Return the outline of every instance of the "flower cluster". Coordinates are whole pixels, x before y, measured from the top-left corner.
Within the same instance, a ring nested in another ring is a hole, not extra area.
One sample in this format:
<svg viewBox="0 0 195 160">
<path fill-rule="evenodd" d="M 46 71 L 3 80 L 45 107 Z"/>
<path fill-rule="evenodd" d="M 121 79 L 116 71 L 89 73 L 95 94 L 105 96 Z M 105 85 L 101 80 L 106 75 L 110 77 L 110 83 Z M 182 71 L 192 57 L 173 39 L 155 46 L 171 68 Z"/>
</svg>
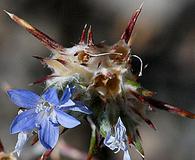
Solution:
<svg viewBox="0 0 195 160">
<path fill-rule="evenodd" d="M 88 159 L 91 159 L 99 146 L 106 146 L 117 153 L 121 150 L 124 152 L 123 160 L 130 160 L 129 146 L 134 146 L 140 155 L 144 158 L 144 152 L 141 143 L 140 135 L 138 130 L 138 126 L 142 121 L 149 125 L 151 128 L 155 129 L 154 125 L 147 117 L 147 112 L 151 111 L 155 108 L 167 111 L 185 117 L 195 119 L 195 114 L 184 110 L 172 105 L 153 99 L 154 92 L 148 90 L 142 87 L 138 82 L 139 77 L 142 76 L 142 70 L 143 64 L 141 60 L 138 56 L 132 54 L 131 50 L 132 46 L 131 41 L 131 35 L 137 19 L 141 12 L 142 6 L 136 10 L 130 19 L 126 28 L 119 41 L 110 46 L 103 43 L 94 43 L 93 39 L 93 35 L 91 27 L 87 30 L 87 24 L 83 30 L 80 42 L 76 45 L 70 48 L 66 48 L 56 42 L 48 36 L 17 16 L 6 11 L 10 18 L 25 29 L 39 40 L 39 41 L 53 53 L 48 57 L 33 56 L 37 59 L 44 65 L 52 70 L 52 74 L 35 81 L 34 84 L 45 83 L 47 90 L 40 96 L 31 91 L 15 89 L 8 90 L 8 94 L 12 102 L 21 108 L 19 113 L 11 124 L 11 133 L 18 133 L 18 141 L 14 151 L 19 153 L 30 135 L 34 134 L 38 135 L 39 140 L 44 147 L 48 149 L 53 149 L 57 143 L 60 132 L 58 127 L 73 128 L 80 124 L 80 121 L 75 118 L 66 111 L 75 111 L 87 114 L 87 118 L 92 127 L 92 135 L 89 152 Z M 132 71 L 132 59 L 137 57 L 140 61 L 140 72 L 136 74 Z"/>
<path fill-rule="evenodd" d="M 85 105 L 77 104 L 70 99 L 72 96 L 72 89 L 68 85 L 59 100 L 56 88 L 49 88 L 44 92 L 42 96 L 39 96 L 33 92 L 26 90 L 18 89 L 14 89 L 8 90 L 8 94 L 12 102 L 18 106 L 24 108 L 13 121 L 11 125 L 10 132 L 13 134 L 18 133 L 18 141 L 16 145 L 15 150 L 19 154 L 29 135 L 34 131 L 38 134 L 39 139 L 41 143 L 45 148 L 50 149 L 54 148 L 58 140 L 59 136 L 59 127 L 60 125 L 66 128 L 72 128 L 78 126 L 80 123 L 80 121 L 65 112 L 69 110 L 78 111 L 87 114 L 91 113 Z"/>
</svg>

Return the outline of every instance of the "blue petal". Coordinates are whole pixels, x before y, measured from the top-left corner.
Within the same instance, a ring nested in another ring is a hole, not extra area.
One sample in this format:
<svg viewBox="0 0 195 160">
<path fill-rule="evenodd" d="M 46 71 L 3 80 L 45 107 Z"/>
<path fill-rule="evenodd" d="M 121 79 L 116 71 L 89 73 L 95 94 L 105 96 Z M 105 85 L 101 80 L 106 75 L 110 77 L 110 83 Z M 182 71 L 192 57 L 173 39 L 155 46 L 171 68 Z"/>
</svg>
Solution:
<svg viewBox="0 0 195 160">
<path fill-rule="evenodd" d="M 59 108 L 64 108 L 65 109 L 69 107 L 75 106 L 75 104 L 70 98 L 67 102 L 59 106 Z"/>
<path fill-rule="evenodd" d="M 56 88 L 52 87 L 54 88 L 48 88 L 44 93 L 42 96 L 45 100 L 55 105 L 55 106 L 59 104 L 59 101 L 57 93 Z"/>
<path fill-rule="evenodd" d="M 63 94 L 60 100 L 61 105 L 66 104 L 64 103 L 68 102 L 69 98 L 70 99 L 72 95 L 72 88 L 71 88 L 68 86 L 67 86 L 63 93 Z"/>
<path fill-rule="evenodd" d="M 104 140 L 104 144 L 112 150 L 115 150 L 117 147 L 118 149 L 118 147 L 115 142 L 116 141 L 115 136 L 114 138 L 111 134 L 111 132 L 110 130 L 107 134 L 106 138 Z"/>
<path fill-rule="evenodd" d="M 75 91 L 75 86 L 71 86 L 70 89 L 71 94 L 73 94 Z"/>
<path fill-rule="evenodd" d="M 14 89 L 12 90 L 13 89 L 7 91 L 7 92 L 12 102 L 14 103 L 18 106 L 26 108 L 31 108 L 36 107 L 37 102 L 40 100 L 40 96 L 39 96 L 33 92 L 31 91 L 19 89 Z"/>
<path fill-rule="evenodd" d="M 114 140 L 109 140 L 113 138 L 111 138 L 111 134 L 110 130 L 107 134 L 105 139 L 104 140 L 104 144 L 107 146 L 111 145 L 109 144 L 111 143 L 115 140 L 113 139 Z"/>
<path fill-rule="evenodd" d="M 54 148 L 57 143 L 59 136 L 59 128 L 58 126 L 54 126 L 49 120 L 50 119 L 47 118 L 43 119 L 43 120 L 41 124 L 41 126 L 38 132 L 39 139 L 41 143 L 46 149 L 50 149 Z"/>
<path fill-rule="evenodd" d="M 59 126 L 60 125 L 58 121 L 57 120 L 56 112 L 54 111 L 53 110 L 49 116 L 49 121 L 55 126 Z"/>
<path fill-rule="evenodd" d="M 32 131 L 35 127 L 36 120 L 37 114 L 38 113 L 35 113 L 34 109 L 30 109 L 30 110 L 25 111 L 16 116 L 16 117 L 13 121 L 11 125 L 10 130 L 11 134 L 14 134 L 19 132 Z"/>
<path fill-rule="evenodd" d="M 57 119 L 59 123 L 60 124 L 64 127 L 67 128 L 71 128 L 75 127 L 80 124 L 80 121 L 79 121 L 75 118 L 60 110 L 56 109 L 55 111 L 56 113 Z"/>
<path fill-rule="evenodd" d="M 78 101 L 74 102 L 77 104 L 73 106 L 69 106 L 65 107 L 67 106 L 64 107 L 62 104 L 62 109 L 65 110 L 77 111 L 83 113 L 88 114 L 92 114 L 92 113 L 85 105 Z"/>
</svg>

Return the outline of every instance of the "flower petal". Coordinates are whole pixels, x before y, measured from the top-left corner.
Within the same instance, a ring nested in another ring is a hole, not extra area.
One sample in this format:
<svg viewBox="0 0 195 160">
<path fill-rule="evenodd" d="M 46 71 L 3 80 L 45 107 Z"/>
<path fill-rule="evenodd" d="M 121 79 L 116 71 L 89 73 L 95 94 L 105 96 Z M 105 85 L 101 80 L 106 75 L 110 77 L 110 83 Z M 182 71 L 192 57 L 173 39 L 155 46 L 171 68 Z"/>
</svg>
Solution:
<svg viewBox="0 0 195 160">
<path fill-rule="evenodd" d="M 112 136 L 111 135 L 110 131 L 109 133 L 108 131 L 106 138 L 104 140 L 104 144 L 107 146 L 114 142 L 115 140 L 116 139 Z"/>
<path fill-rule="evenodd" d="M 41 143 L 46 149 L 50 149 L 54 148 L 57 143 L 59 136 L 59 128 L 58 126 L 54 126 L 49 120 L 50 119 L 47 118 L 43 119 L 43 120 L 41 124 L 41 126 L 38 132 L 39 139 Z"/>
<path fill-rule="evenodd" d="M 40 96 L 39 96 L 33 92 L 28 90 L 18 89 L 10 89 L 12 90 L 8 90 L 7 92 L 10 98 L 13 103 L 20 107 L 29 108 L 34 108 L 39 100 L 40 100 Z"/>
<path fill-rule="evenodd" d="M 120 151 L 120 150 L 125 151 L 128 149 L 128 145 L 127 143 L 128 141 L 126 133 L 126 129 L 122 121 L 121 122 L 121 118 L 119 117 L 116 125 L 115 126 L 115 132 L 113 137 L 111 134 L 111 130 L 107 132 L 107 135 L 104 141 L 104 144 L 112 150 L 116 150 L 113 152 L 116 153 Z M 126 154 L 125 156 L 127 157 Z"/>
<path fill-rule="evenodd" d="M 19 132 L 32 131 L 35 127 L 36 120 L 37 114 L 34 109 L 30 109 L 30 110 L 25 111 L 16 116 L 16 117 L 13 121 L 11 125 L 10 130 L 11 134 L 14 134 Z"/>
<path fill-rule="evenodd" d="M 79 121 L 75 118 L 72 116 L 71 116 L 64 112 L 60 110 L 57 109 L 55 110 L 56 112 L 57 119 L 59 123 L 60 124 L 64 127 L 67 128 L 71 128 L 75 127 L 80 124 L 80 121 Z"/>
<path fill-rule="evenodd" d="M 21 132 L 18 134 L 18 138 L 17 143 L 16 143 L 14 152 L 17 152 L 17 155 L 20 156 L 20 154 L 23 148 L 26 143 L 26 142 L 28 139 L 28 134 L 25 132 Z"/>
<path fill-rule="evenodd" d="M 131 158 L 128 150 L 126 150 L 124 151 L 123 160 L 131 160 Z"/>
<path fill-rule="evenodd" d="M 78 101 L 75 102 L 76 104 L 72 106 L 65 106 L 63 105 L 59 107 L 63 109 L 63 110 L 67 110 L 76 111 L 87 114 L 92 114 L 92 112 L 82 103 Z"/>
<path fill-rule="evenodd" d="M 64 103 L 68 102 L 72 95 L 72 91 L 70 87 L 68 86 L 67 86 L 63 93 L 63 94 L 60 100 L 61 105 L 66 104 Z"/>
<path fill-rule="evenodd" d="M 120 150 L 118 145 L 116 143 L 115 137 L 111 136 L 107 136 L 104 141 L 104 144 L 109 148 L 114 151 L 115 149 L 119 149 Z"/>
<path fill-rule="evenodd" d="M 67 102 L 61 105 L 60 104 L 60 108 L 67 109 L 65 108 L 73 107 L 75 104 L 70 98 Z"/>
<path fill-rule="evenodd" d="M 55 105 L 55 106 L 58 105 L 59 105 L 59 101 L 57 93 L 56 88 L 52 87 L 54 88 L 48 88 L 44 93 L 42 96 L 45 100 Z"/>
<path fill-rule="evenodd" d="M 126 137 L 126 129 L 120 117 L 119 116 L 117 123 L 115 127 L 115 135 L 116 139 L 118 139 L 120 141 L 124 141 L 124 140 Z"/>
</svg>

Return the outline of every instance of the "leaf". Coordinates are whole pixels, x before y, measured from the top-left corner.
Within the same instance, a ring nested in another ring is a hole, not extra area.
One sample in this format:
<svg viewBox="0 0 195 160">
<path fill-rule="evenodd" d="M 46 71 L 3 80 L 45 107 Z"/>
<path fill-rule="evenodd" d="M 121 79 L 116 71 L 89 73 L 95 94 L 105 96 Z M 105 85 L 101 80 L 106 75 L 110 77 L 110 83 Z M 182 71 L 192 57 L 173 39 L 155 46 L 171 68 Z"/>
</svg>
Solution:
<svg viewBox="0 0 195 160">
<path fill-rule="evenodd" d="M 127 80 L 127 84 L 131 85 L 131 86 L 136 88 L 136 89 L 141 87 L 141 86 L 138 82 L 131 80 Z"/>
<path fill-rule="evenodd" d="M 130 84 L 130 88 L 135 91 L 144 96 L 149 97 L 154 96 L 155 92 L 153 92 L 149 90 L 142 87 L 141 84 L 133 80 L 127 80 L 126 82 L 129 86 Z"/>
</svg>

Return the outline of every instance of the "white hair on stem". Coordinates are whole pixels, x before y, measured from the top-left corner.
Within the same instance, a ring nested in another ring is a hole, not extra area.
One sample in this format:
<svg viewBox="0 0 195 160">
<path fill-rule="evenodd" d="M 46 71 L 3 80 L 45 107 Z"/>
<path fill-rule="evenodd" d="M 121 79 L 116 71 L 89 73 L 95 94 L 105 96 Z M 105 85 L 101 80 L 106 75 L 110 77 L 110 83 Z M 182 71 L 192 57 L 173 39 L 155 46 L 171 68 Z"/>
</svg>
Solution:
<svg viewBox="0 0 195 160">
<path fill-rule="evenodd" d="M 122 53 L 102 53 L 98 54 L 94 55 L 96 54 L 92 54 L 88 52 L 87 53 L 88 55 L 92 57 L 96 57 L 110 55 L 122 55 Z"/>
</svg>

